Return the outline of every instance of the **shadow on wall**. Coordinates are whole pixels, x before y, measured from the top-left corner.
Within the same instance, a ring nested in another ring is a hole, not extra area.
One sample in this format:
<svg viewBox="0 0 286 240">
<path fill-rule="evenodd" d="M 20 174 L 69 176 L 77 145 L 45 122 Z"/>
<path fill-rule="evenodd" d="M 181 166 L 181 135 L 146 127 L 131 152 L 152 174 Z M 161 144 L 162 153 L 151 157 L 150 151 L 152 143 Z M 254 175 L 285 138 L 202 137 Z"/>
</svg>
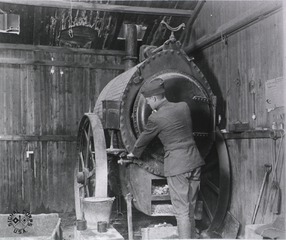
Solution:
<svg viewBox="0 0 286 240">
<path fill-rule="evenodd" d="M 199 51 L 191 54 L 194 57 L 195 63 L 200 69 L 206 78 L 211 87 L 212 90 L 214 94 L 217 98 L 217 117 L 216 122 L 220 129 L 222 129 L 226 128 L 226 123 L 227 125 L 226 118 L 226 102 L 224 98 L 223 99 L 223 94 L 220 87 L 219 82 L 208 63 L 205 56 L 202 52 L 203 51 Z M 219 114 L 220 115 L 220 119 L 218 119 Z"/>
</svg>

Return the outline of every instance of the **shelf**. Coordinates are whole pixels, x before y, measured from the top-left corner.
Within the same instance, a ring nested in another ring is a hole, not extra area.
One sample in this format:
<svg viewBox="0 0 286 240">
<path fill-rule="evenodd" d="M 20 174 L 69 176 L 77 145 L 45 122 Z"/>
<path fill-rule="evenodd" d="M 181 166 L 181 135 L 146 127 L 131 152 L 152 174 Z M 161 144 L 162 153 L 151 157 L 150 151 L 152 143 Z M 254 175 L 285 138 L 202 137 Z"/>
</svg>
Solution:
<svg viewBox="0 0 286 240">
<path fill-rule="evenodd" d="M 281 138 L 281 137 L 284 133 L 284 130 L 273 130 L 270 129 L 266 130 L 252 130 L 241 132 L 222 132 L 224 139 L 251 139 L 266 138 L 270 138 L 274 139 Z"/>
<path fill-rule="evenodd" d="M 166 201 L 170 200 L 170 195 L 164 194 L 166 195 L 151 195 L 151 201 Z"/>
</svg>

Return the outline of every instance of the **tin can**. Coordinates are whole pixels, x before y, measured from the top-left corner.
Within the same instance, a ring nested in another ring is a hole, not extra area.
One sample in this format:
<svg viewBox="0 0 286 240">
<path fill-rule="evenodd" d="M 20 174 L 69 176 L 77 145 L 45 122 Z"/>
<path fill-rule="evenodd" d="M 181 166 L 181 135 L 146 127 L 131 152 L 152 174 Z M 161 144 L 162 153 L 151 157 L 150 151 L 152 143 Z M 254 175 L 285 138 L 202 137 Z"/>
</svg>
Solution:
<svg viewBox="0 0 286 240">
<path fill-rule="evenodd" d="M 87 229 L 87 224 L 86 220 L 76 220 L 76 226 L 77 230 L 82 231 Z"/>
<path fill-rule="evenodd" d="M 105 221 L 99 221 L 97 224 L 97 231 L 101 233 L 106 232 L 107 232 L 107 222 Z"/>
</svg>

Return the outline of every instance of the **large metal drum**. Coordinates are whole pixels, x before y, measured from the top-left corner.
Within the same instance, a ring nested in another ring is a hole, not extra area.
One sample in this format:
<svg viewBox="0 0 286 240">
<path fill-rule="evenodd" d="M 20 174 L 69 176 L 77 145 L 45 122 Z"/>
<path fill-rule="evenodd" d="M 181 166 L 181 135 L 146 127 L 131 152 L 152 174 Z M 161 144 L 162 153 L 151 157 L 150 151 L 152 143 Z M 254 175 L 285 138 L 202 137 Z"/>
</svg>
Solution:
<svg viewBox="0 0 286 240">
<path fill-rule="evenodd" d="M 181 49 L 177 41 L 167 41 L 161 48 L 139 64 L 111 80 L 98 97 L 93 113 L 86 114 L 81 121 L 78 135 L 79 165 L 75 174 L 76 180 L 76 194 L 83 195 L 101 196 L 106 194 L 107 184 L 108 166 L 108 160 L 114 165 L 118 159 L 116 148 L 119 152 L 123 149 L 130 153 L 137 138 L 143 130 L 151 111 L 144 98 L 141 94 L 142 87 L 156 77 L 163 78 L 166 91 L 166 98 L 173 103 L 183 101 L 187 103 L 191 111 L 193 126 L 194 137 L 200 152 L 205 159 L 207 163 L 203 171 L 200 198 L 204 203 L 205 220 L 210 227 L 222 220 L 226 211 L 229 195 L 229 169 L 228 162 L 220 159 L 221 150 L 217 151 L 214 147 L 215 135 L 215 117 L 216 99 L 212 92 L 207 80 L 191 58 L 190 60 Z M 154 139 L 149 145 L 140 159 L 130 164 L 116 167 L 118 178 L 112 187 L 112 180 L 110 186 L 114 190 L 120 188 L 119 193 L 124 195 L 132 193 L 134 206 L 139 210 L 150 216 L 173 215 L 169 194 L 156 195 L 153 190 L 157 187 L 166 185 L 166 180 L 163 175 L 163 158 L 164 154 L 162 145 L 159 139 Z M 112 174 L 109 169 L 109 177 L 112 178 Z"/>
</svg>

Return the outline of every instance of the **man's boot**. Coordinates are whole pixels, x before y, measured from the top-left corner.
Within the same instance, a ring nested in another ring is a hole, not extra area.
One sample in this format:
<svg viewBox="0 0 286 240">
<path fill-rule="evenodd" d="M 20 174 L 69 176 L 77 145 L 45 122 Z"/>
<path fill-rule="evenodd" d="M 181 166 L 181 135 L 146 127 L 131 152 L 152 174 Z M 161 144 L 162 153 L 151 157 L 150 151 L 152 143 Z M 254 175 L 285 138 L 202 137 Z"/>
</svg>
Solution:
<svg viewBox="0 0 286 240">
<path fill-rule="evenodd" d="M 186 220 L 178 220 L 177 218 L 177 225 L 179 237 L 181 239 L 191 239 L 191 225 L 190 221 Z"/>
</svg>

